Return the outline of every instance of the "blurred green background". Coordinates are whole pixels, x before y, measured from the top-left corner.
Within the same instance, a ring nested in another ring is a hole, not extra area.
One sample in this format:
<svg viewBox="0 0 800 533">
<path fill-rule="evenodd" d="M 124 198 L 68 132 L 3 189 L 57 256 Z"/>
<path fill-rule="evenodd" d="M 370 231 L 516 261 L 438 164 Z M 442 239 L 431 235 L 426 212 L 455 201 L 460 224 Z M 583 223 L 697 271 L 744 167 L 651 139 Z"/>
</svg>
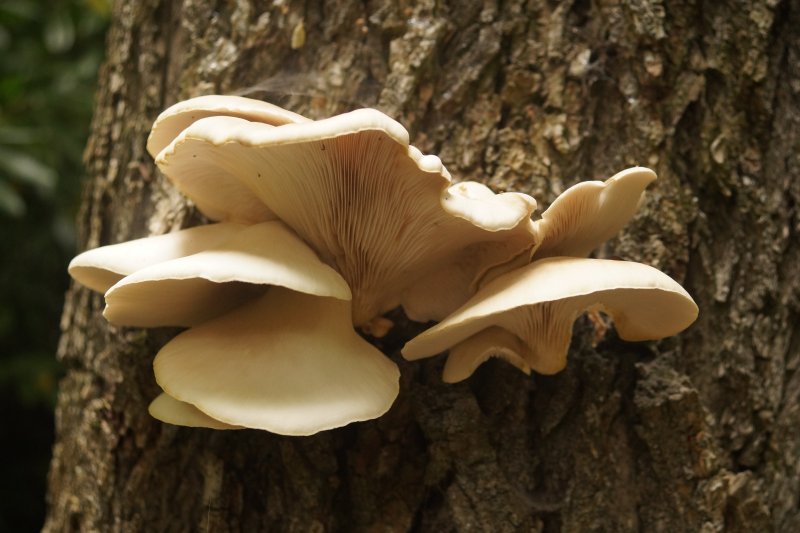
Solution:
<svg viewBox="0 0 800 533">
<path fill-rule="evenodd" d="M 62 371 L 54 357 L 59 335 L 59 321 L 64 293 L 68 285 L 66 266 L 75 249 L 74 226 L 83 175 L 82 153 L 89 130 L 97 72 L 103 58 L 105 34 L 109 21 L 111 0 L 1 0 L 0 5 L 0 244 L 0 408 L 0 449 L 3 453 L 0 480 L 0 531 L 39 531 L 44 520 L 46 476 L 53 438 L 53 412 L 58 381 Z"/>
</svg>

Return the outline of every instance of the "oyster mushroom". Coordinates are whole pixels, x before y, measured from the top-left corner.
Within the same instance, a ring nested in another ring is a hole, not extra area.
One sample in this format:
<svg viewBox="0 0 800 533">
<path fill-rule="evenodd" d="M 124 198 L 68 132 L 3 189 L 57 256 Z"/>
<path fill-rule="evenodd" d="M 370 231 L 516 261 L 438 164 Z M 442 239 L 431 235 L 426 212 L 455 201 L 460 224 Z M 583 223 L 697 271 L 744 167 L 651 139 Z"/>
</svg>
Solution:
<svg viewBox="0 0 800 533">
<path fill-rule="evenodd" d="M 244 227 L 220 244 L 192 255 L 158 263 L 139 270 L 124 278 L 106 292 L 106 308 L 103 315 L 114 324 L 140 327 L 191 326 L 225 313 L 263 291 L 267 285 L 283 286 L 303 293 L 349 300 L 351 293 L 345 281 L 330 267 L 320 262 L 312 250 L 281 222 L 273 221 Z"/>
<path fill-rule="evenodd" d="M 215 194 L 217 189 L 232 186 L 248 190 L 252 195 L 247 205 L 259 200 L 315 250 L 321 259 L 342 274 L 353 292 L 353 321 L 358 326 L 401 304 L 410 285 L 434 275 L 441 266 L 459 262 L 468 247 L 483 245 L 480 264 L 473 264 L 464 278 L 476 277 L 487 266 L 504 262 L 533 247 L 537 241 L 529 215 L 536 205 L 531 197 L 517 192 L 501 194 L 452 189 L 449 175 L 437 156 L 424 156 L 408 143 L 408 134 L 402 126 L 376 110 L 364 109 L 319 121 L 273 127 L 232 117 L 203 118 L 185 129 L 157 158 L 157 163 L 166 176 L 210 217 L 228 219 L 238 206 Z M 433 299 L 447 291 L 430 283 Z"/>
<path fill-rule="evenodd" d="M 449 264 L 443 265 L 429 276 L 420 279 L 404 293 L 403 306 L 410 319 L 421 321 L 440 321 L 466 301 L 478 288 L 505 273 L 539 259 L 558 255 L 584 257 L 620 230 L 634 214 L 647 185 L 656 179 L 655 173 L 644 167 L 634 167 L 621 172 L 604 181 L 581 182 L 562 193 L 543 214 L 541 219 L 531 223 L 532 229 L 521 223 L 500 243 L 470 245 L 462 254 Z M 462 182 L 451 187 L 452 196 L 465 195 L 473 199 L 489 198 L 493 193 L 484 185 L 472 182 Z M 537 243 L 528 253 L 512 253 L 524 248 L 517 243 L 527 234 L 536 234 Z M 513 259 L 494 263 L 485 254 L 499 256 L 497 250 L 503 243 L 509 248 L 505 256 Z M 487 206 L 487 217 L 502 216 L 503 211 Z"/>
<path fill-rule="evenodd" d="M 179 401 L 165 393 L 161 393 L 148 407 L 148 411 L 152 417 L 164 422 L 174 425 L 189 427 L 198 427 L 222 430 L 231 429 L 244 429 L 240 426 L 235 426 L 221 422 L 210 417 L 192 405 L 185 402 Z"/>
<path fill-rule="evenodd" d="M 215 246 L 243 229 L 244 225 L 231 223 L 217 223 L 181 230 L 176 232 L 133 240 L 117 244 L 104 246 L 86 251 L 73 258 L 68 267 L 69 274 L 80 283 L 97 292 L 104 292 L 124 277 L 149 266 L 162 262 L 187 256 Z"/>
<path fill-rule="evenodd" d="M 205 95 L 178 102 L 165 110 L 159 115 L 154 123 L 147 141 L 147 149 L 151 156 L 155 158 L 161 150 L 167 146 L 188 126 L 199 119 L 214 116 L 228 116 L 237 117 L 274 126 L 291 123 L 310 122 L 310 119 L 266 102 L 237 96 L 221 95 Z"/>
<path fill-rule="evenodd" d="M 656 179 L 656 175 L 652 170 L 642 167 L 633 167 L 618 173 L 605 181 L 588 181 L 579 183 L 571 187 L 558 196 L 548 209 L 543 212 L 541 219 L 535 222 L 536 228 L 541 240 L 534 254 L 534 259 L 557 256 L 587 257 L 590 252 L 615 235 L 626 225 L 636 212 L 646 186 Z"/>
<path fill-rule="evenodd" d="M 657 269 L 638 263 L 596 259 L 555 257 L 541 260 L 503 275 L 482 287 L 470 300 L 446 319 L 408 342 L 401 352 L 407 360 L 416 360 L 450 350 L 443 377 L 448 383 L 465 379 L 483 362 L 493 356 L 501 357 L 529 374 L 531 369 L 544 374 L 552 374 L 564 369 L 574 320 L 586 309 L 598 308 L 611 316 L 621 339 L 630 341 L 653 340 L 676 334 L 686 328 L 696 319 L 698 311 L 696 304 L 682 287 Z"/>
<path fill-rule="evenodd" d="M 155 399 L 149 409 L 154 417 L 172 424 L 219 429 L 258 428 L 289 435 L 304 435 L 379 416 L 391 406 L 398 392 L 399 372 L 395 364 L 355 333 L 350 318 L 350 290 L 344 280 L 281 222 L 271 221 L 249 226 L 225 225 L 234 228 L 221 243 L 198 252 L 137 269 L 110 288 L 106 294 L 106 319 L 118 324 L 150 327 L 168 325 L 194 326 L 162 347 L 154 363 L 156 379 L 166 392 Z M 127 247 L 120 245 L 99 252 L 111 262 L 112 253 L 152 249 L 153 243 L 139 243 Z M 168 246 L 185 241 L 156 238 L 161 257 L 181 254 L 164 252 Z"/>
<path fill-rule="evenodd" d="M 208 95 L 194 98 L 175 104 L 160 114 L 153 126 L 147 142 L 148 152 L 155 158 L 166 147 L 188 126 L 200 119 L 215 116 L 231 116 L 262 123 L 263 128 L 293 123 L 306 123 L 311 121 L 307 118 L 266 102 L 237 96 L 217 95 Z M 213 190 L 200 207 L 202 211 L 215 220 L 232 221 L 251 223 L 276 219 L 275 215 L 261 202 L 256 199 L 240 184 L 232 182 L 206 184 Z"/>
<path fill-rule="evenodd" d="M 266 430 L 284 435 L 308 435 L 354 422 L 378 417 L 389 409 L 399 391 L 399 372 L 397 366 L 355 332 L 350 319 L 350 301 L 307 295 L 279 287 L 271 287 L 264 295 L 226 314 L 181 333 L 161 349 L 154 362 L 156 381 L 171 398 L 194 406 L 206 415 L 225 424 Z"/>
</svg>

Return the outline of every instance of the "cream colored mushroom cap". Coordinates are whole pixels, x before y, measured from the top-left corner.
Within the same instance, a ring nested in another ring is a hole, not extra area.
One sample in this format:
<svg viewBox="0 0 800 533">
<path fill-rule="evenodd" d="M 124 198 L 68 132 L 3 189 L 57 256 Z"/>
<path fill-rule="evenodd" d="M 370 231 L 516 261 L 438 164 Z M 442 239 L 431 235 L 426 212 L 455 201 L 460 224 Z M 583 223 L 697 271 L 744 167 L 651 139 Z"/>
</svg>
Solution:
<svg viewBox="0 0 800 533">
<path fill-rule="evenodd" d="M 589 181 L 579 183 L 560 194 L 535 224 L 542 241 L 535 253 L 535 258 L 563 256 L 586 257 L 593 250 L 618 233 L 634 215 L 647 185 L 656 179 L 656 175 L 652 170 L 642 167 L 633 167 L 618 173 L 605 181 Z"/>
<path fill-rule="evenodd" d="M 211 248 L 228 239 L 244 227 L 240 224 L 228 223 L 221 223 L 201 226 L 161 235 L 137 239 L 117 244 L 99 247 L 81 253 L 70 262 L 68 269 L 70 275 L 77 281 L 95 291 L 103 293 L 124 277 L 154 264 L 190 255 Z"/>
<path fill-rule="evenodd" d="M 476 336 L 473 342 L 482 346 L 481 350 L 458 349 L 460 361 L 452 363 L 474 368 L 492 354 L 490 348 L 516 351 L 523 349 L 531 351 L 520 354 L 530 368 L 543 373 L 555 373 L 564 367 L 574 319 L 589 307 L 598 306 L 612 317 L 621 339 L 633 341 L 657 339 L 676 334 L 690 325 L 697 318 L 697 306 L 686 291 L 673 280 L 656 269 L 639 263 L 594 259 L 554 257 L 538 261 L 499 277 L 482 288 L 464 305 L 443 321 L 407 343 L 402 352 L 406 359 L 413 360 L 436 355 Z M 501 344 L 487 347 L 485 337 L 479 338 L 475 335 L 496 325 L 512 333 L 522 342 L 516 346 Z M 462 377 L 471 374 L 462 368 L 451 370 Z"/>
<path fill-rule="evenodd" d="M 239 208 L 216 193 L 230 184 L 251 192 L 317 252 L 322 260 L 340 272 L 353 291 L 354 323 L 362 324 L 402 303 L 403 295 L 410 285 L 432 273 L 439 265 L 452 263 L 466 247 L 476 243 L 501 240 L 519 226 L 532 224 L 529 217 L 535 202 L 525 194 L 507 193 L 488 198 L 487 189 L 472 195 L 450 193 L 450 176 L 437 156 L 423 155 L 408 143 L 408 133 L 400 124 L 374 109 L 363 109 L 315 122 L 271 127 L 231 117 L 213 117 L 199 120 L 182 132 L 159 156 L 157 162 L 164 174 L 208 216 L 227 218 Z M 513 257 L 535 244 L 531 232 L 513 251 L 500 247 L 498 257 L 487 253 L 488 267 Z"/>
<path fill-rule="evenodd" d="M 470 221 L 490 231 L 497 231 L 513 229 L 520 225 L 520 221 L 528 219 L 537 206 L 536 200 L 527 194 L 515 192 L 497 194 L 484 184 L 472 181 L 463 181 L 450 186 L 442 200 L 443 207 L 450 213 Z"/>
<path fill-rule="evenodd" d="M 197 326 L 179 335 L 162 348 L 154 362 L 156 380 L 166 393 L 178 400 L 192 404 L 212 418 L 228 424 L 265 430 L 286 435 L 308 435 L 354 422 L 376 418 L 388 410 L 399 392 L 399 372 L 395 364 L 354 332 L 350 317 L 349 302 L 304 294 L 273 286 L 264 296 L 225 315 Z"/>
<path fill-rule="evenodd" d="M 273 221 L 245 227 L 217 246 L 189 256 L 156 264 L 138 271 L 124 278 L 107 291 L 104 317 L 114 324 L 140 327 L 191 326 L 228 311 L 263 290 L 264 285 L 282 286 L 304 293 L 347 300 L 351 299 L 350 289 L 338 273 L 320 261 L 311 249 L 281 222 Z"/>
<path fill-rule="evenodd" d="M 179 401 L 165 393 L 162 393 L 151 402 L 147 410 L 153 418 L 169 424 L 188 427 L 207 428 L 220 430 L 243 429 L 241 426 L 235 426 L 213 419 L 192 405 L 184 402 Z"/>
<path fill-rule="evenodd" d="M 231 116 L 275 126 L 292 123 L 299 123 L 310 122 L 310 119 L 263 101 L 236 96 L 220 95 L 206 95 L 185 100 L 172 105 L 160 114 L 155 121 L 147 142 L 147 150 L 154 158 L 186 128 L 199 119 L 215 116 Z"/>
</svg>

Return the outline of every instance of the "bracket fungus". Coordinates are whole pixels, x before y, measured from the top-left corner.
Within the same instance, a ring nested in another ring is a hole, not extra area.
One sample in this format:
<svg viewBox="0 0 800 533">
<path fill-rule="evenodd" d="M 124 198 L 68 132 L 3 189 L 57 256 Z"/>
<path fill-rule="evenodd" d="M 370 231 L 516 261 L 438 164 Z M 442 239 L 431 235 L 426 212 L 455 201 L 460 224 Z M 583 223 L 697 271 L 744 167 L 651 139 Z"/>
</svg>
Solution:
<svg viewBox="0 0 800 533">
<path fill-rule="evenodd" d="M 241 217 L 241 203 L 252 205 L 262 203 L 343 276 L 353 291 L 353 322 L 359 326 L 403 303 L 403 293 L 411 286 L 429 276 L 435 276 L 443 264 L 459 263 L 469 245 L 481 245 L 486 264 L 474 264 L 477 276 L 482 268 L 506 261 L 535 245 L 536 240 L 530 216 L 537 204 L 530 196 L 520 193 L 487 194 L 473 195 L 451 186 L 451 177 L 437 156 L 425 156 L 409 144 L 407 131 L 398 123 L 374 109 L 362 109 L 323 120 L 275 127 L 234 117 L 220 116 L 200 119 L 181 132 L 155 159 L 161 171 L 211 219 L 234 221 Z M 231 195 L 219 195 L 219 189 L 247 190 L 252 197 L 229 202 Z M 445 297 L 441 290 L 433 297 Z"/>
<path fill-rule="evenodd" d="M 218 429 L 255 428 L 288 435 L 305 435 L 382 415 L 392 405 L 399 391 L 399 367 L 355 331 L 386 332 L 385 312 L 400 306 L 412 320 L 442 322 L 408 343 L 403 354 L 412 360 L 450 349 L 444 377 L 448 382 L 465 378 L 488 356 L 502 356 L 525 371 L 553 372 L 562 367 L 575 315 L 588 306 L 600 303 L 613 314 L 623 338 L 653 338 L 676 332 L 691 323 L 693 301 L 674 281 L 645 265 L 584 259 L 591 250 L 618 231 L 634 212 L 642 192 L 655 175 L 647 169 L 630 169 L 604 182 L 583 183 L 567 191 L 536 221 L 532 220 L 536 200 L 518 191 L 497 194 L 476 181 L 454 183 L 437 156 L 425 155 L 409 144 L 408 133 L 400 124 L 374 109 L 362 109 L 316 122 L 264 102 L 229 96 L 207 96 L 181 102 L 164 111 L 154 123 L 147 147 L 163 174 L 213 222 L 203 226 L 89 250 L 72 260 L 69 274 L 89 288 L 106 294 L 105 317 L 114 324 L 139 327 L 188 326 L 157 353 L 154 364 L 156 381 L 165 391 L 150 404 L 151 415 L 170 424 Z M 674 309 L 675 318 L 665 323 L 665 308 Z"/>
<path fill-rule="evenodd" d="M 697 317 L 698 309 L 691 297 L 679 284 L 657 269 L 639 263 L 585 258 L 590 252 L 619 231 L 635 213 L 647 185 L 656 179 L 655 173 L 645 168 L 633 167 L 602 181 L 581 182 L 561 194 L 535 223 L 539 241 L 528 260 L 495 272 L 469 301 L 438 324 L 407 343 L 402 352 L 407 360 L 416 360 L 450 350 L 443 373 L 444 381 L 453 383 L 468 378 L 479 365 L 491 357 L 500 357 L 528 374 L 533 370 L 543 374 L 557 373 L 564 368 L 574 320 L 585 310 L 602 310 L 611 316 L 622 339 L 632 341 L 655 340 L 676 334 L 691 325 Z"/>
<path fill-rule="evenodd" d="M 688 293 L 668 276 L 649 266 L 634 262 L 564 257 L 553 257 L 537 261 L 503 275 L 484 286 L 465 305 L 438 324 L 407 343 L 403 350 L 404 357 L 411 360 L 434 355 L 449 348 L 450 352 L 444 371 L 444 380 L 452 383 L 470 376 L 477 366 L 493 355 L 503 358 L 527 373 L 533 370 L 543 374 L 553 374 L 564 368 L 574 320 L 585 310 L 597 307 L 611 315 L 621 339 L 634 341 L 659 339 L 680 332 L 691 324 L 697 316 L 697 308 Z"/>
</svg>

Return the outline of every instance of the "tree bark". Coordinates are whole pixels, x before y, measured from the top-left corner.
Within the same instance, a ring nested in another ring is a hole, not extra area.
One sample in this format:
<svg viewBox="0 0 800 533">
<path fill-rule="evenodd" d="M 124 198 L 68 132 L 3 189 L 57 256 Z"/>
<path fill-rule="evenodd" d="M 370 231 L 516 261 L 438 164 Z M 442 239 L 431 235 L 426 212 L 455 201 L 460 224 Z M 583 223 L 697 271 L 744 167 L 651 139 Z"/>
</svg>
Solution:
<svg viewBox="0 0 800 533">
<path fill-rule="evenodd" d="M 535 195 L 542 209 L 561 191 L 580 180 L 602 179 L 636 163 L 654 168 L 659 175 L 634 221 L 597 255 L 650 263 L 684 283 L 700 307 L 700 320 L 685 333 L 658 343 L 625 343 L 584 319 L 577 321 L 567 369 L 556 376 L 526 376 L 498 360 L 487 363 L 465 384 L 441 383 L 442 357 L 410 365 L 398 355 L 404 339 L 424 328 L 393 314 L 398 324 L 379 346 L 402 368 L 401 393 L 386 416 L 302 439 L 255 431 L 225 432 L 171 427 L 150 419 L 145 408 L 158 391 L 152 373 L 152 356 L 176 331 L 116 328 L 103 321 L 103 297 L 75 284 L 67 295 L 59 357 L 67 368 L 57 410 L 57 438 L 50 472 L 46 531 L 800 531 L 800 260 L 800 3 L 795 0 L 680 0 L 330 1 L 323 4 L 299 1 L 121 0 L 116 5 L 86 158 L 89 172 L 80 219 L 81 243 L 88 248 L 204 222 L 157 171 L 143 146 L 156 114 L 177 100 L 208 93 L 241 94 L 268 100 L 316 119 L 362 106 L 376 107 L 403 123 L 422 152 L 438 154 L 456 179 L 480 180 L 496 190 L 518 190 Z"/>
</svg>

